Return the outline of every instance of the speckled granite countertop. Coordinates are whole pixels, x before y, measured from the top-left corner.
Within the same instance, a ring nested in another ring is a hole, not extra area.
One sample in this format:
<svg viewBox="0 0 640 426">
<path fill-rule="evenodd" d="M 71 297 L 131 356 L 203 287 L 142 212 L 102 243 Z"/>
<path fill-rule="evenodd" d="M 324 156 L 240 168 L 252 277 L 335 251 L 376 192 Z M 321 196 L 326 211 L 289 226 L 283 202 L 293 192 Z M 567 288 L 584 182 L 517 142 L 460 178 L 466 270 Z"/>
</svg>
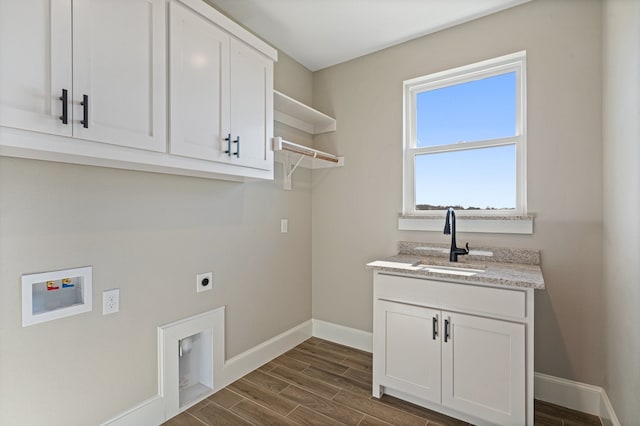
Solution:
<svg viewBox="0 0 640 426">
<path fill-rule="evenodd" d="M 399 254 L 369 263 L 367 267 L 374 270 L 399 273 L 448 280 L 452 280 L 480 284 L 539 289 L 544 289 L 545 285 L 540 265 L 540 255 L 539 250 L 483 247 L 471 247 L 470 255 L 460 256 L 457 263 L 448 261 L 449 249 L 447 245 L 407 242 L 399 242 Z M 455 268 L 465 268 L 479 270 L 472 275 L 461 275 L 464 271 L 456 271 Z M 454 268 L 450 271 L 445 268 Z"/>
</svg>

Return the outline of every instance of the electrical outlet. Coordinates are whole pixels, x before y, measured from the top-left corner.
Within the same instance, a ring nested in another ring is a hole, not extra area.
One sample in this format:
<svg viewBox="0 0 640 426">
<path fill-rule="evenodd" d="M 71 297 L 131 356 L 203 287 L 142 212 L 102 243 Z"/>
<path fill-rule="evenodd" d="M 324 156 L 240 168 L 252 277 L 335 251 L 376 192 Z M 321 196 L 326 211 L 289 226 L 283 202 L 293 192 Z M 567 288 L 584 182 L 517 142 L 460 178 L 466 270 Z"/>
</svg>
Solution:
<svg viewBox="0 0 640 426">
<path fill-rule="evenodd" d="M 205 273 L 197 274 L 196 279 L 197 292 L 201 292 L 213 289 L 213 272 L 207 272 Z"/>
<path fill-rule="evenodd" d="M 103 292 L 103 315 L 113 314 L 119 312 L 120 301 L 119 294 L 119 287 L 114 289 L 110 289 Z"/>
<path fill-rule="evenodd" d="M 281 219 L 281 233 L 288 233 L 288 219 Z"/>
</svg>

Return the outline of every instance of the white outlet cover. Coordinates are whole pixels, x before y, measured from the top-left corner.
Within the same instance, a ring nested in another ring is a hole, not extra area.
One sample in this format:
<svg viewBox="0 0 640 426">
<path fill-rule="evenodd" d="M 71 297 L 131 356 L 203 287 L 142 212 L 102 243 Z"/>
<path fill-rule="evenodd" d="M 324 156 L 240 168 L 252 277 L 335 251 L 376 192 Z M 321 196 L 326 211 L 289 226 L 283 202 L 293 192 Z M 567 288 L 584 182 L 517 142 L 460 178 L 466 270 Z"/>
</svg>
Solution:
<svg viewBox="0 0 640 426">
<path fill-rule="evenodd" d="M 120 289 L 116 287 L 115 289 L 111 289 L 103 291 L 103 315 L 107 315 L 119 312 L 120 300 L 119 295 Z"/>
<path fill-rule="evenodd" d="M 207 272 L 205 273 L 197 274 L 196 279 L 196 286 L 197 292 L 201 292 L 211 290 L 213 287 L 213 272 Z M 208 283 L 205 287 L 202 283 L 204 279 L 208 279 Z"/>
</svg>

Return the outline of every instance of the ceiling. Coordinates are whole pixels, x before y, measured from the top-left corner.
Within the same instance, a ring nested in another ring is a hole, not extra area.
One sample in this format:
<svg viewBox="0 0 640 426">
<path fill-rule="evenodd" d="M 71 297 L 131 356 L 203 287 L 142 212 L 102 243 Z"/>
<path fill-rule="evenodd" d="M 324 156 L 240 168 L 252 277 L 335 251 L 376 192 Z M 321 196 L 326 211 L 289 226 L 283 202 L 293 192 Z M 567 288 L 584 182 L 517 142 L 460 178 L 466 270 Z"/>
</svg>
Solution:
<svg viewBox="0 0 640 426">
<path fill-rule="evenodd" d="M 465 22 L 525 3 L 530 0 L 205 0 L 312 71 L 324 68 Z"/>
</svg>

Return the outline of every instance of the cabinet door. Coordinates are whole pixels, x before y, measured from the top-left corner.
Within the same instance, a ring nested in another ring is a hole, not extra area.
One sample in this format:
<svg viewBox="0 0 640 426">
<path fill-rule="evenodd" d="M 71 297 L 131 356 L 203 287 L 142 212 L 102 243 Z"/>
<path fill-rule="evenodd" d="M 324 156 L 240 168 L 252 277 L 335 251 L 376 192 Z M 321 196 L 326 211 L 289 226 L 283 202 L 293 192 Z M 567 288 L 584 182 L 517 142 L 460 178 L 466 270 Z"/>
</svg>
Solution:
<svg viewBox="0 0 640 426">
<path fill-rule="evenodd" d="M 227 148 L 226 138 L 229 131 L 229 108 L 228 73 L 229 35 L 214 24 L 191 9 L 179 3 L 171 2 L 170 10 L 170 153 L 200 159 L 228 162 L 231 156 L 224 152 Z"/>
<path fill-rule="evenodd" d="M 378 367 L 383 370 L 374 373 L 381 377 L 379 383 L 433 402 L 440 403 L 441 381 L 441 374 L 440 311 L 405 304 L 379 300 L 376 313 L 376 334 L 382 336 L 382 347 L 374 347 L 374 358 L 378 358 Z"/>
<path fill-rule="evenodd" d="M 74 136 L 91 140 L 162 152 L 166 150 L 166 81 L 165 0 L 73 0 L 73 56 L 74 100 Z M 81 105 L 85 95 L 88 100 L 87 105 Z"/>
<path fill-rule="evenodd" d="M 235 141 L 240 136 L 240 142 L 232 145 L 233 154 L 239 149 L 239 156 L 232 156 L 232 162 L 245 166 L 268 170 L 273 170 L 273 152 L 270 145 L 273 134 L 273 61 L 256 50 L 236 39 L 232 39 L 230 46 L 230 70 L 231 132 Z"/>
<path fill-rule="evenodd" d="M 0 0 L 0 82 L 0 125 L 57 134 L 70 136 L 72 131 L 70 109 L 68 113 L 68 125 L 64 124 L 60 118 L 63 110 L 63 103 L 60 99 L 63 89 L 67 90 L 69 105 L 72 93 L 71 70 L 71 0 Z"/>
<path fill-rule="evenodd" d="M 455 313 L 442 312 L 445 321 L 449 322 L 449 334 L 442 344 L 442 405 L 488 420 L 497 424 L 525 424 L 525 325 Z"/>
</svg>

